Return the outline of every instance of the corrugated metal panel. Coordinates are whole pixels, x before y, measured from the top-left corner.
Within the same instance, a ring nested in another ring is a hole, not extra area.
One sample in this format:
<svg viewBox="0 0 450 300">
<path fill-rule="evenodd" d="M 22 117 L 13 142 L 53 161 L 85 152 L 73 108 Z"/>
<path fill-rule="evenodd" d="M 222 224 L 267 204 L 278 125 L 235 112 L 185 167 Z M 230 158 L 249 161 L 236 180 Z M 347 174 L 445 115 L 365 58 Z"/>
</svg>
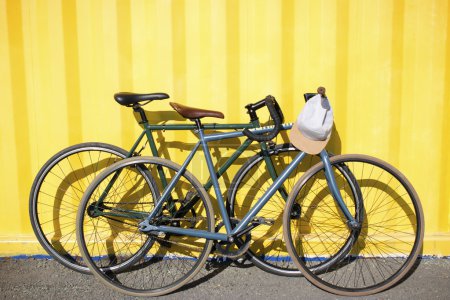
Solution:
<svg viewBox="0 0 450 300">
<path fill-rule="evenodd" d="M 0 0 L 0 88 L 1 92 L 0 129 L 0 188 L 3 197 L 0 201 L 0 242 L 13 240 L 34 241 L 28 219 L 28 193 L 34 176 L 45 161 L 61 148 L 83 141 L 102 141 L 129 147 L 139 130 L 129 109 L 120 107 L 111 99 L 114 92 L 127 90 L 141 92 L 163 91 L 169 93 L 173 101 L 223 111 L 228 122 L 245 121 L 244 105 L 272 93 L 279 100 L 287 118 L 292 120 L 303 105 L 302 94 L 321 85 L 326 86 L 335 111 L 337 132 L 330 147 L 336 152 L 370 154 L 389 161 L 405 173 L 417 189 L 424 206 L 427 233 L 425 253 L 450 254 L 450 160 L 448 156 L 450 125 L 448 118 L 450 111 L 450 33 L 449 6 L 447 1 L 250 1 L 200 0 L 148 1 Z M 191 133 L 163 133 L 167 141 L 194 141 Z M 169 144 L 172 159 L 180 161 L 186 156 Z M 166 103 L 151 103 L 150 109 L 160 111 L 169 111 Z M 14 244 L 2 247 L 5 251 L 20 252 L 20 248 Z"/>
</svg>

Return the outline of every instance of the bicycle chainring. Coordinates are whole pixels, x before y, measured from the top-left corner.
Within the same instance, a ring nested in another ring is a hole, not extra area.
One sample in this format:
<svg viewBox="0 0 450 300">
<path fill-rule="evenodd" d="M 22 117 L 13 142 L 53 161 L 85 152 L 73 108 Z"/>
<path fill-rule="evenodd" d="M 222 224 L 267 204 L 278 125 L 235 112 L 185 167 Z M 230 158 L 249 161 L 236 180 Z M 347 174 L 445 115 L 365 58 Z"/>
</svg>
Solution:
<svg viewBox="0 0 450 300">
<path fill-rule="evenodd" d="M 249 248 L 251 240 L 251 235 L 249 231 L 242 237 L 236 238 L 233 242 L 225 241 L 215 241 L 215 249 L 223 256 L 229 258 L 237 258 L 245 254 Z M 234 218 L 230 218 L 231 227 L 234 228 L 239 222 L 239 220 Z M 225 225 L 222 220 L 216 227 L 216 233 Z"/>
</svg>

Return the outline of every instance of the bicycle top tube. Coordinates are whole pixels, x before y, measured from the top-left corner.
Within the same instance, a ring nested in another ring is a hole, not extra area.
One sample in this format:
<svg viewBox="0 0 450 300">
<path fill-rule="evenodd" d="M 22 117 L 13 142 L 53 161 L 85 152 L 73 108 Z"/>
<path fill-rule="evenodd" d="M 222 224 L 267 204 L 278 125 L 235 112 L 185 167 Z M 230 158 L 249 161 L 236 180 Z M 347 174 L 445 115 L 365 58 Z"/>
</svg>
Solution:
<svg viewBox="0 0 450 300">
<path fill-rule="evenodd" d="M 231 123 L 227 124 L 213 123 L 206 123 L 208 124 L 203 124 L 203 128 L 207 130 L 236 130 L 250 128 L 254 128 L 254 125 L 251 123 Z M 197 125 L 191 124 L 147 124 L 144 126 L 148 129 L 155 131 L 159 131 L 186 130 L 195 130 Z"/>
<path fill-rule="evenodd" d="M 202 124 L 204 130 L 227 130 L 229 129 L 236 130 L 249 128 L 247 129 L 262 129 L 267 127 L 256 127 L 251 123 L 231 123 L 227 124 L 213 123 Z M 158 130 L 164 131 L 179 130 L 196 130 L 196 124 L 147 124 L 146 127 L 147 129 L 159 131 Z M 286 123 L 282 125 L 282 130 L 288 130 L 292 128 L 292 123 Z M 272 129 L 274 126 L 267 126 L 268 129 Z M 260 133 L 259 131 L 254 133 Z M 263 131 L 266 132 L 268 131 Z"/>
</svg>

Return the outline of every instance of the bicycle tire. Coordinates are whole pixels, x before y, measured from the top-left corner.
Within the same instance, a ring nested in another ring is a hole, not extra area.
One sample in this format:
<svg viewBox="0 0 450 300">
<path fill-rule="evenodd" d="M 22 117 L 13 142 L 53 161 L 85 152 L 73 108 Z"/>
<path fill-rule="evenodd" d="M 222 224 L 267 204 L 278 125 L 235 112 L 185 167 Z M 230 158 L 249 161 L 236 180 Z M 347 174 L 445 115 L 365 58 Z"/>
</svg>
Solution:
<svg viewBox="0 0 450 300">
<path fill-rule="evenodd" d="M 319 186 L 320 182 L 324 183 L 323 163 L 317 164 L 299 180 L 289 197 L 283 218 L 284 232 L 287 248 L 294 262 L 306 278 L 317 287 L 334 294 L 346 296 L 364 296 L 380 292 L 397 284 L 413 267 L 421 249 L 424 231 L 424 218 L 419 198 L 410 182 L 395 168 L 382 160 L 364 155 L 339 155 L 330 159 L 332 165 L 345 164 L 355 176 L 363 196 L 364 215 L 360 233 L 345 257 L 341 257 L 340 262 L 320 272 L 314 271 L 314 265 L 322 256 L 333 255 L 333 247 L 342 240 L 338 232 L 349 230 L 345 223 L 346 219 L 337 209 L 325 185 Z M 295 224 L 289 218 L 289 211 L 295 201 L 303 203 L 301 216 L 303 224 Z M 322 192 L 320 201 L 312 202 L 310 190 Z M 327 211 L 318 211 L 319 203 L 328 203 Z M 301 194 L 303 187 L 305 192 Z"/>
<path fill-rule="evenodd" d="M 300 151 L 290 144 L 280 144 L 268 150 L 266 154 L 260 153 L 250 158 L 239 170 L 233 180 L 228 191 L 228 204 L 230 215 L 241 219 L 254 204 L 273 181 L 267 170 L 264 161 L 264 155 L 267 155 L 271 160 L 278 175 L 286 167 Z M 259 213 L 264 216 L 268 216 L 276 221 L 268 230 L 266 226 L 262 226 L 260 231 L 258 228 L 252 230 L 252 243 L 247 253 L 250 260 L 254 265 L 263 270 L 273 274 L 284 276 L 301 276 L 301 273 L 291 259 L 284 245 L 284 241 L 282 229 L 282 217 L 286 201 L 278 191 L 271 199 L 264 209 Z M 288 194 L 294 185 L 303 174 L 313 165 L 315 165 L 321 159 L 316 156 L 310 156 L 304 160 L 288 178 L 283 186 Z M 354 185 L 351 175 L 345 177 L 351 185 Z M 357 193 L 357 187 L 352 189 Z M 345 248 L 341 251 L 345 254 Z M 344 169 L 343 172 L 349 172 Z"/>
<path fill-rule="evenodd" d="M 75 217 L 83 192 L 84 179 L 91 181 L 101 170 L 128 155 L 127 151 L 116 146 L 104 143 L 91 142 L 73 145 L 58 152 L 46 162 L 35 177 L 30 193 L 29 204 L 29 216 L 34 233 L 44 250 L 57 261 L 63 265 L 75 271 L 87 274 L 89 270 L 82 262 L 75 240 L 71 240 L 75 235 Z M 83 165 L 86 153 L 89 153 L 89 166 Z M 81 164 L 81 167 L 71 168 L 73 163 Z M 65 173 L 66 167 L 70 167 L 70 173 Z M 71 221 L 73 225 L 73 231 L 69 226 Z M 68 238 L 62 242 L 61 238 Z M 50 183 L 45 183 L 48 178 Z M 69 194 L 70 189 L 74 192 Z"/>
<path fill-rule="evenodd" d="M 99 174 L 86 190 L 77 214 L 77 240 L 84 260 L 94 275 L 104 284 L 124 294 L 135 296 L 160 296 L 171 292 L 181 287 L 194 277 L 205 263 L 211 250 L 213 241 L 172 234 L 145 234 L 140 232 L 138 225 L 154 208 L 154 204 L 160 198 L 158 193 L 156 199 L 133 171 L 136 166 L 148 169 L 155 180 L 159 179 L 158 174 L 163 173 L 169 184 L 174 175 L 178 173 L 181 167 L 177 164 L 165 159 L 153 157 L 134 157 L 117 162 Z M 170 195 L 174 206 L 168 207 L 167 203 L 154 219 L 174 226 L 202 229 L 214 233 L 214 214 L 212 205 L 206 191 L 200 183 L 189 171 L 184 171 Z M 119 173 L 105 199 L 114 217 L 91 216 L 89 209 L 98 195 L 103 193 L 105 184 L 109 184 L 108 178 Z M 141 253 L 126 269 L 108 270 L 109 263 L 118 264 L 121 260 L 132 261 L 128 257 L 138 256 L 134 251 L 143 249 L 142 243 L 151 240 L 146 249 L 146 253 Z M 192 196 L 196 198 L 195 202 L 181 218 L 173 218 L 169 215 L 172 207 L 180 209 Z M 130 195 L 131 189 L 142 192 L 135 196 Z M 144 217 L 136 219 L 131 216 L 139 213 Z M 162 190 L 163 183 L 158 180 L 156 185 Z M 121 195 L 128 195 L 132 201 L 127 203 L 127 196 Z"/>
</svg>

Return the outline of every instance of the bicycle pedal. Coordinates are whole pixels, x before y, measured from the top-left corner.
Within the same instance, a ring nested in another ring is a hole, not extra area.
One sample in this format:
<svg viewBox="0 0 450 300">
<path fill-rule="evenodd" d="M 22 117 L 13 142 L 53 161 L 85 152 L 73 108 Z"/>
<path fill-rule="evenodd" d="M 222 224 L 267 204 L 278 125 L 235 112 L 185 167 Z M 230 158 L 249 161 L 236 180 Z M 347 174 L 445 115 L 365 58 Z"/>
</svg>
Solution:
<svg viewBox="0 0 450 300">
<path fill-rule="evenodd" d="M 270 226 L 274 224 L 275 222 L 275 220 L 274 219 L 270 219 L 262 217 L 258 217 L 254 219 L 253 222 L 254 223 L 261 225 L 268 225 Z"/>
<path fill-rule="evenodd" d="M 155 235 L 159 238 L 165 238 L 166 237 L 166 233 L 164 232 L 157 232 L 153 235 Z"/>
</svg>

